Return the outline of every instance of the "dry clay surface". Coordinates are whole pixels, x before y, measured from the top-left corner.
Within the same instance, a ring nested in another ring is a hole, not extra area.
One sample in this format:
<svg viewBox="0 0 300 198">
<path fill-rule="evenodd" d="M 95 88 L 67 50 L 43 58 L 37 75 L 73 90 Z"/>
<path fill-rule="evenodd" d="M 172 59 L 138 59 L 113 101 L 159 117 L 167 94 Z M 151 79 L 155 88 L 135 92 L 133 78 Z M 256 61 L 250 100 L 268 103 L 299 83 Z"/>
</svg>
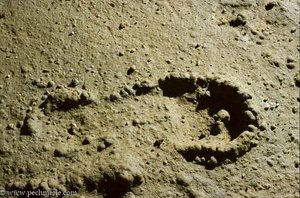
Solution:
<svg viewBox="0 0 300 198">
<path fill-rule="evenodd" d="M 9 192 L 19 191 L 76 192 L 72 197 L 128 198 L 139 197 L 185 197 L 189 198 L 232 197 L 299 197 L 299 89 L 300 85 L 299 62 L 299 2 L 295 0 L 270 1 L 258 0 L 221 0 L 217 1 L 175 0 L 134 0 L 130 1 L 56 0 L 48 1 L 0 0 L 0 193 L 9 198 Z"/>
</svg>

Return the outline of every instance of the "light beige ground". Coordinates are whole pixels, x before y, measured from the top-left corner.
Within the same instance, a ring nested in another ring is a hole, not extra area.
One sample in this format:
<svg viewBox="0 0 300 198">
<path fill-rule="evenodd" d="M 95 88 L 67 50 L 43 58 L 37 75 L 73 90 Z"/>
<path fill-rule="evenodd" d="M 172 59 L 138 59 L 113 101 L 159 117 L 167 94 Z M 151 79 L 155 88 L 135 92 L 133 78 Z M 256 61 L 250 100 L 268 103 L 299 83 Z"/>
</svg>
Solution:
<svg viewBox="0 0 300 198">
<path fill-rule="evenodd" d="M 0 0 L 0 188 L 8 193 L 14 190 L 27 191 L 76 191 L 78 197 L 143 197 L 147 198 L 168 197 L 299 197 L 299 88 L 300 84 L 299 65 L 299 1 L 293 0 L 270 1 L 260 0 L 222 0 L 214 1 L 202 0 L 133 0 L 129 1 L 111 0 L 96 1 L 90 0 Z M 214 115 L 223 108 L 232 116 L 229 125 L 221 115 Z M 246 120 L 245 114 L 247 110 L 254 113 L 252 121 Z M 197 108 L 200 102 L 205 108 Z M 140 94 L 137 90 L 146 91 Z"/>
</svg>

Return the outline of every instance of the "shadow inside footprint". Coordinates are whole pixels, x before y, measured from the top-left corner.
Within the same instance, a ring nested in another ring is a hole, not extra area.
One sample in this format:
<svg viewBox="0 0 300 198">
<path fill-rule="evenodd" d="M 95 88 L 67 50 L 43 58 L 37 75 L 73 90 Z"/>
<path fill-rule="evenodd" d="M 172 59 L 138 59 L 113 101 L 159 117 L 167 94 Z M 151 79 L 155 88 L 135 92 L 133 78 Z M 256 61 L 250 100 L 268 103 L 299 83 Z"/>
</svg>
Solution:
<svg viewBox="0 0 300 198">
<path fill-rule="evenodd" d="M 160 79 L 158 83 L 159 83 L 159 87 L 161 88 L 163 92 L 163 96 L 170 97 L 179 97 L 186 93 L 194 93 L 197 87 L 195 80 L 196 79 L 190 78 L 183 78 L 174 76 L 170 75 L 172 76 L 168 76 L 164 79 Z"/>
<path fill-rule="evenodd" d="M 237 88 L 225 82 L 210 81 L 207 89 L 210 93 L 210 97 L 203 102 L 200 96 L 197 109 L 202 110 L 208 107 L 209 113 L 211 116 L 215 115 L 217 112 L 223 109 L 227 111 L 230 115 L 230 121 L 227 123 L 225 123 L 226 127 L 228 130 L 231 140 L 236 138 L 244 131 L 248 129 L 248 125 L 253 124 L 251 125 L 258 126 L 258 120 L 256 119 L 257 113 L 250 108 L 247 103 L 247 100 L 252 98 L 249 94 L 243 93 Z"/>
</svg>

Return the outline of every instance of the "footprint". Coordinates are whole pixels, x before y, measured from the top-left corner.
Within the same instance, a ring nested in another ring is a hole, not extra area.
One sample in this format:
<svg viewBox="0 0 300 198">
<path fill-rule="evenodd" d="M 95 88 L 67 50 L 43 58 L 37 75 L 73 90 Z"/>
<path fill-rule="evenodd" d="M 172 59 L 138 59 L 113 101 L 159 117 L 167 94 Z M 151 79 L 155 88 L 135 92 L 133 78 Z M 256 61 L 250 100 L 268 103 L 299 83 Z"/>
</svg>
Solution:
<svg viewBox="0 0 300 198">
<path fill-rule="evenodd" d="M 88 191 L 96 191 L 106 193 L 108 197 L 113 195 L 108 186 L 115 185 L 123 186 L 118 196 L 128 192 L 133 188 L 140 186 L 144 179 L 143 171 L 135 173 L 136 164 L 129 164 L 130 169 L 124 169 L 124 173 L 128 178 L 123 177 L 116 169 L 99 172 L 100 165 L 104 163 L 109 167 L 118 164 L 123 164 L 122 160 L 118 161 L 118 156 L 130 152 L 132 156 L 140 156 L 142 164 L 150 159 L 149 151 L 159 149 L 171 158 L 178 160 L 179 153 L 185 161 L 196 163 L 210 169 L 236 160 L 258 144 L 258 132 L 262 129 L 259 115 L 251 106 L 251 96 L 229 82 L 207 77 L 196 77 L 188 75 L 176 75 L 172 74 L 153 83 L 147 81 L 138 83 L 132 86 L 125 86 L 115 93 L 103 99 L 94 97 L 94 94 L 78 88 L 68 88 L 54 89 L 45 100 L 40 102 L 25 118 L 21 130 L 21 134 L 24 138 L 24 143 L 26 147 L 49 153 L 45 155 L 39 155 L 39 160 L 49 163 L 60 173 L 65 173 L 65 168 L 60 164 L 69 164 L 69 169 L 77 170 L 76 174 L 83 180 L 77 190 L 84 189 Z M 25 156 L 33 156 L 29 149 L 19 151 Z M 120 174 L 120 177 L 113 177 L 114 174 Z M 90 171 L 88 175 L 86 172 L 86 166 Z M 68 184 L 62 184 L 68 189 Z M 95 182 L 92 178 L 98 178 Z M 111 156 L 116 155 L 116 159 Z M 103 184 L 99 188 L 98 184 Z"/>
<path fill-rule="evenodd" d="M 43 123 L 46 119 L 51 117 L 51 114 L 56 111 L 60 112 L 65 112 L 85 106 L 90 105 L 88 104 L 96 103 L 95 97 L 90 93 L 84 90 L 76 88 L 59 88 L 53 90 L 41 104 L 39 104 L 38 108 L 35 108 L 34 111 L 26 115 L 23 122 L 23 126 L 21 128 L 21 135 L 34 135 L 41 131 L 45 129 L 45 127 Z"/>
<path fill-rule="evenodd" d="M 50 164 L 55 169 L 55 173 L 64 176 L 71 168 L 73 176 L 66 181 L 55 181 L 58 185 L 51 186 L 47 177 L 43 173 L 44 166 L 37 168 L 36 178 L 28 180 L 22 180 L 22 186 L 18 185 L 19 181 L 13 182 L 6 187 L 10 190 L 20 189 L 34 191 L 38 189 L 46 191 L 77 191 L 84 190 L 91 193 L 95 192 L 103 194 L 103 197 L 121 197 L 143 183 L 143 163 L 136 154 L 127 148 L 122 148 L 113 137 L 109 137 L 112 131 L 106 131 L 105 127 L 98 127 L 102 122 L 113 129 L 117 123 L 113 123 L 109 120 L 105 120 L 105 116 L 114 112 L 98 114 L 97 107 L 103 111 L 104 108 L 99 102 L 93 93 L 77 88 L 61 88 L 52 90 L 43 101 L 40 101 L 24 119 L 20 134 L 28 148 L 19 152 L 25 155 L 33 156 L 29 148 L 39 148 L 39 159 Z M 128 97 L 124 93 L 121 97 Z M 43 152 L 47 152 L 46 156 Z"/>
<path fill-rule="evenodd" d="M 149 85 L 149 83 L 142 83 L 134 85 L 133 88 L 136 92 L 136 96 L 149 95 L 160 95 L 167 98 L 176 99 L 178 104 L 183 108 L 188 108 L 182 105 L 182 100 L 189 104 L 190 108 L 194 108 L 194 112 L 188 114 L 196 114 L 199 122 L 206 121 L 206 126 L 202 125 L 198 126 L 197 131 L 192 133 L 198 133 L 198 139 L 192 138 L 186 137 L 186 140 L 175 141 L 174 143 L 177 151 L 189 162 L 195 162 L 199 164 L 204 165 L 207 169 L 211 169 L 224 163 L 229 163 L 235 161 L 251 149 L 258 144 L 258 131 L 262 128 L 258 113 L 251 107 L 249 102 L 252 98 L 249 94 L 242 92 L 237 86 L 233 85 L 229 82 L 211 78 L 176 75 L 171 75 L 159 80 L 157 85 Z M 186 129 L 179 127 L 179 130 L 186 131 Z M 189 118 L 189 115 L 184 116 Z"/>
</svg>

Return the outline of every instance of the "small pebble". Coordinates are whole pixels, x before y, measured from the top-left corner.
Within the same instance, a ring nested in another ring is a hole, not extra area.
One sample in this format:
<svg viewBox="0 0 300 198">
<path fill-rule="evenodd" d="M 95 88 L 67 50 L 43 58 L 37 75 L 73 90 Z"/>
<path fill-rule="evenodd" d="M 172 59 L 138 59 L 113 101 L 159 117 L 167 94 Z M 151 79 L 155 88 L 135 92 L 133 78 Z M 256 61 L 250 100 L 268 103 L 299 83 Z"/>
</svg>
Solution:
<svg viewBox="0 0 300 198">
<path fill-rule="evenodd" d="M 45 100 L 49 97 L 47 95 L 43 95 L 41 98 L 41 100 Z"/>
<path fill-rule="evenodd" d="M 23 66 L 25 65 L 21 66 L 20 70 L 21 68 L 21 73 L 24 74 L 28 73 L 29 69 L 25 66 Z"/>
<path fill-rule="evenodd" d="M 298 169 L 299 167 L 299 162 L 297 161 L 294 162 L 294 167 Z"/>
<path fill-rule="evenodd" d="M 287 63 L 295 62 L 295 59 L 291 56 L 287 56 L 287 57 L 286 61 L 287 59 Z"/>
<path fill-rule="evenodd" d="M 265 5 L 265 9 L 268 11 L 272 9 L 276 6 L 276 2 L 269 2 L 269 3 Z"/>
<path fill-rule="evenodd" d="M 21 128 L 23 125 L 23 121 L 17 121 L 16 127 L 19 128 Z"/>
<path fill-rule="evenodd" d="M 128 25 L 129 27 L 129 23 L 126 21 L 121 23 L 120 22 L 118 29 L 121 30 L 127 27 Z"/>
<path fill-rule="evenodd" d="M 154 147 L 159 148 L 160 148 L 161 144 L 163 143 L 163 139 L 158 139 L 160 140 L 156 140 L 153 145 Z"/>
<path fill-rule="evenodd" d="M 127 71 L 127 75 L 130 75 L 134 73 L 136 69 L 135 66 L 131 66 Z"/>
<path fill-rule="evenodd" d="M 198 156 L 196 156 L 195 160 L 194 160 L 196 164 L 201 164 L 202 162 L 201 158 Z"/>
<path fill-rule="evenodd" d="M 294 63 L 289 63 L 286 65 L 288 69 L 294 69 L 296 67 Z"/>
<path fill-rule="evenodd" d="M 82 145 L 87 145 L 91 143 L 91 141 L 92 141 L 90 136 L 87 136 L 87 138 L 86 136 L 82 142 Z"/>
<path fill-rule="evenodd" d="M 80 99 L 84 101 L 91 101 L 92 100 L 91 95 L 87 92 L 82 92 L 80 95 Z"/>
<path fill-rule="evenodd" d="M 69 33 L 69 36 L 72 36 L 76 33 L 73 31 Z"/>
<path fill-rule="evenodd" d="M 189 175 L 181 174 L 179 175 L 177 175 L 176 180 L 177 184 L 181 186 L 189 186 L 193 179 L 194 178 L 187 176 Z"/>
<path fill-rule="evenodd" d="M 229 25 L 233 27 L 244 26 L 247 22 L 245 16 L 241 14 L 237 14 L 239 15 L 234 19 L 230 21 L 229 20 Z"/>
<path fill-rule="evenodd" d="M 214 166 L 218 164 L 218 163 L 217 159 L 213 156 L 211 156 L 209 161 L 213 166 L 214 164 Z"/>
<path fill-rule="evenodd" d="M 294 107 L 293 106 L 292 111 L 295 115 L 298 111 L 298 108 L 297 107 Z"/>
<path fill-rule="evenodd" d="M 55 86 L 55 85 L 54 81 L 50 81 L 47 83 L 47 87 L 50 88 Z"/>
<path fill-rule="evenodd" d="M 112 102 L 114 102 L 122 98 L 119 93 L 113 93 L 115 94 L 111 94 L 109 97 L 109 100 Z"/>
<path fill-rule="evenodd" d="M 291 29 L 291 33 L 295 33 L 297 29 L 298 28 L 294 27 Z"/>
<path fill-rule="evenodd" d="M 64 149 L 60 148 L 56 148 L 54 151 L 54 157 L 63 157 L 67 155 L 67 151 Z"/>
<path fill-rule="evenodd" d="M 252 29 L 251 28 L 251 32 L 253 35 L 257 35 L 258 33 L 256 30 Z"/>
<path fill-rule="evenodd" d="M 70 127 L 67 129 L 69 130 L 67 130 L 70 135 L 75 135 L 77 130 L 78 130 L 78 128 L 76 124 L 74 123 L 70 124 Z"/>
<path fill-rule="evenodd" d="M 105 142 L 101 142 L 97 147 L 97 151 L 100 152 L 106 148 L 105 144 L 103 143 Z"/>
<path fill-rule="evenodd" d="M 256 146 L 260 143 L 258 142 L 260 141 L 253 139 L 250 141 L 251 145 Z"/>
<path fill-rule="evenodd" d="M 115 6 L 115 4 L 111 2 L 107 3 L 112 7 L 114 8 Z"/>
<path fill-rule="evenodd" d="M 249 124 L 251 125 L 248 125 L 248 130 L 252 132 L 256 131 L 257 129 L 257 127 L 253 125 Z"/>
<path fill-rule="evenodd" d="M 294 135 L 293 135 L 291 136 L 290 137 L 290 141 L 288 142 L 292 142 L 296 139 Z"/>
<path fill-rule="evenodd" d="M 274 62 L 273 62 L 276 67 L 280 67 L 280 63 L 279 62 L 275 60 Z"/>
<path fill-rule="evenodd" d="M 241 177 L 243 180 L 246 176 L 246 174 L 244 173 L 243 174 L 242 172 Z"/>
<path fill-rule="evenodd" d="M 221 111 L 218 111 L 216 115 L 213 116 L 218 120 L 223 121 L 225 123 L 229 122 L 230 120 L 230 114 L 228 113 L 229 112 L 223 109 L 219 110 Z"/>
<path fill-rule="evenodd" d="M 14 130 L 15 127 L 14 124 L 11 123 L 7 125 L 9 126 L 6 127 L 7 130 Z"/>
<path fill-rule="evenodd" d="M 134 53 L 136 50 L 136 48 L 133 48 L 129 50 L 130 53 Z"/>
<path fill-rule="evenodd" d="M 267 163 L 271 168 L 273 166 L 274 162 L 270 159 L 269 160 L 268 158 Z"/>
<path fill-rule="evenodd" d="M 50 73 L 50 70 L 46 69 L 44 69 L 43 68 L 42 73 Z"/>
<path fill-rule="evenodd" d="M 247 110 L 244 112 L 248 119 L 252 120 L 250 121 L 255 121 L 256 119 L 256 118 L 253 113 L 252 111 L 248 110 Z"/>
<path fill-rule="evenodd" d="M 109 137 L 105 138 L 103 140 L 106 147 L 108 147 L 114 144 L 115 142 L 115 140 L 113 138 Z"/>
<path fill-rule="evenodd" d="M 73 88 L 79 85 L 79 83 L 80 83 L 78 79 L 72 79 L 68 86 L 70 87 L 74 87 Z"/>
<path fill-rule="evenodd" d="M 268 111 L 270 109 L 270 105 L 268 104 L 266 104 L 264 108 L 265 111 Z"/>
<path fill-rule="evenodd" d="M 119 92 L 121 96 L 121 97 L 126 98 L 129 96 L 129 92 L 128 94 L 124 89 Z"/>
<path fill-rule="evenodd" d="M 257 46 L 258 45 L 262 45 L 262 42 L 260 41 L 256 41 Z"/>
<path fill-rule="evenodd" d="M 44 144 L 42 147 L 43 151 L 50 151 L 51 150 L 51 146 L 48 144 Z"/>
<path fill-rule="evenodd" d="M 272 125 L 270 126 L 272 127 L 270 127 L 273 132 L 276 128 L 276 126 Z"/>
<path fill-rule="evenodd" d="M 132 122 L 133 127 L 134 126 L 138 126 L 140 124 L 140 120 L 138 119 L 134 119 Z"/>
<path fill-rule="evenodd" d="M 262 123 L 259 128 L 260 130 L 265 131 L 267 129 L 266 124 L 267 123 Z"/>
</svg>

